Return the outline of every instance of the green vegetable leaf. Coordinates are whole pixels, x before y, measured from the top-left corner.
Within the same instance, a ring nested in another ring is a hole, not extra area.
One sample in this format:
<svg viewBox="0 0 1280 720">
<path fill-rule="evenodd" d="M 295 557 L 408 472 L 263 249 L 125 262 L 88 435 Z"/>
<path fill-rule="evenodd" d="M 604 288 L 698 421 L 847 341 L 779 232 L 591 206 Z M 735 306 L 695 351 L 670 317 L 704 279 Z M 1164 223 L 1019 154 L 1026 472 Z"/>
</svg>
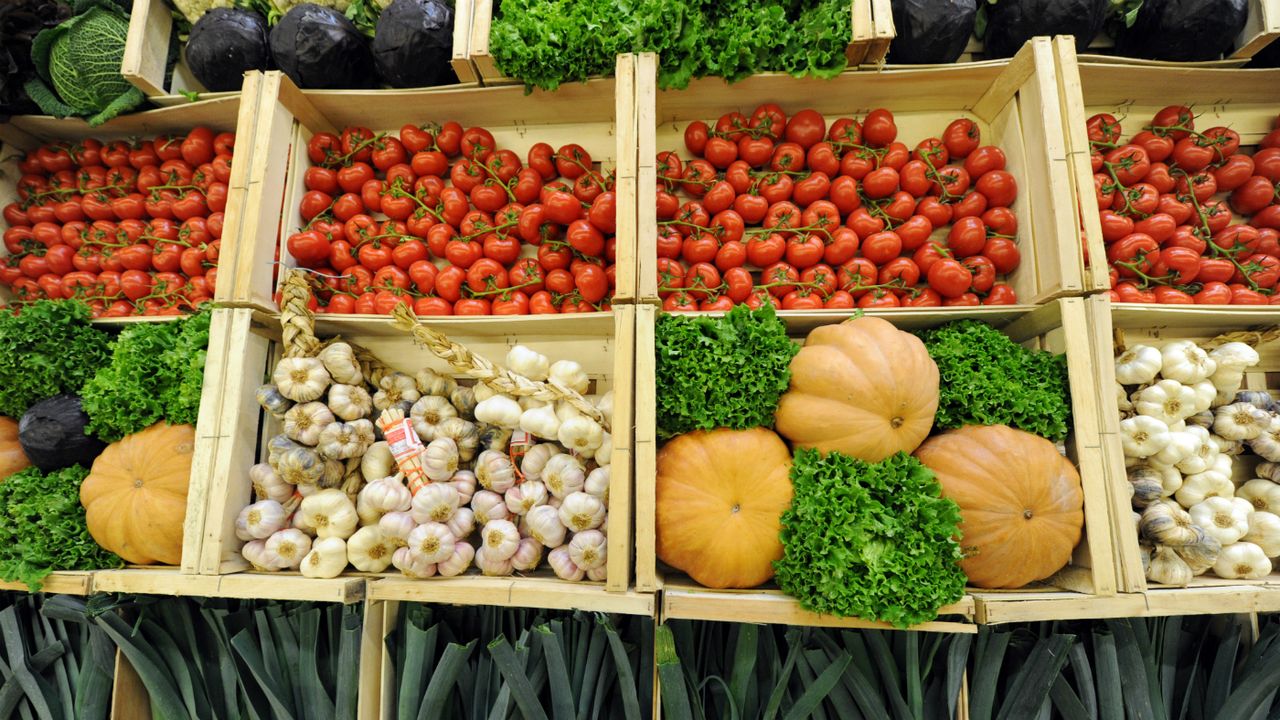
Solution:
<svg viewBox="0 0 1280 720">
<path fill-rule="evenodd" d="M 0 414 L 17 419 L 34 403 L 61 393 L 75 393 L 105 361 L 108 355 L 109 336 L 89 325 L 90 313 L 87 306 L 77 301 L 42 301 L 22 306 L 18 314 L 0 313 L 0 389 Z"/>
<path fill-rule="evenodd" d="M 26 582 L 33 592 L 39 592 L 42 579 L 54 570 L 88 570 L 123 566 L 120 558 L 98 546 L 89 533 L 79 496 L 80 484 L 89 472 L 78 465 L 46 474 L 32 467 L 10 476 L 0 486 L 0 577 L 6 580 Z"/>
<path fill-rule="evenodd" d="M 1024 348 L 993 327 L 976 320 L 961 320 L 918 333 L 940 372 L 940 395 L 935 428 L 952 429 L 967 425 L 1006 425 L 1059 442 L 1065 439 L 1070 425 L 1071 411 L 1065 356 Z"/>
<path fill-rule="evenodd" d="M 917 459 L 901 452 L 878 463 L 867 463 L 836 452 L 823 456 L 817 450 L 797 450 L 791 474 L 794 490 L 793 506 L 781 516 L 784 555 L 774 564 L 778 586 L 813 612 L 881 620 L 903 628 L 934 619 L 940 607 L 962 599 L 966 578 L 958 563 L 963 555 L 958 541 L 961 516 L 957 504 L 941 496 L 941 488 L 933 473 Z"/>
<path fill-rule="evenodd" d="M 788 387 L 790 378 L 789 363 L 800 348 L 787 337 L 785 327 L 770 304 L 754 311 L 741 304 L 720 318 L 705 316 L 665 315 L 659 317 L 655 328 L 657 407 L 657 423 L 660 436 L 668 437 L 698 429 L 725 427 L 736 429 L 771 426 L 779 398 Z"/>
</svg>

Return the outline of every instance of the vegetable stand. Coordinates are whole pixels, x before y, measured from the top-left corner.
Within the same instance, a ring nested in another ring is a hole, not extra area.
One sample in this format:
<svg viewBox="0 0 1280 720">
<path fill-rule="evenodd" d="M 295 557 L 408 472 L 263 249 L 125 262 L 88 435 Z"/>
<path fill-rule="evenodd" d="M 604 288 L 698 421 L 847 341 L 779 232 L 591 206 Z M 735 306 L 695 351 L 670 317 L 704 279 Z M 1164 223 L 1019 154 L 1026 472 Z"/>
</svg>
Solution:
<svg viewBox="0 0 1280 720">
<path fill-rule="evenodd" d="M 1004 278 L 1024 307 L 1062 296 L 1086 291 L 1084 262 L 1059 239 L 1072 233 L 1075 223 L 1067 172 L 1067 148 L 1062 138 L 1061 113 L 1049 40 L 1037 38 L 1008 61 L 924 70 L 888 70 L 872 73 L 846 73 L 828 82 L 760 74 L 730 86 L 716 79 L 695 80 L 686 91 L 653 91 L 654 61 L 642 54 L 637 79 L 641 169 L 639 204 L 639 286 L 641 299 L 651 303 L 672 293 L 659 290 L 658 250 L 659 228 L 654 211 L 658 170 L 652 159 L 664 151 L 677 151 L 683 161 L 690 157 L 681 136 L 691 121 L 708 121 L 733 110 L 746 114 L 763 103 L 776 102 L 786 113 L 810 106 L 834 122 L 842 115 L 862 116 L 873 108 L 890 108 L 900 129 L 898 140 L 908 147 L 940 132 L 960 114 L 973 120 L 981 134 L 981 144 L 999 146 L 1007 159 L 1005 168 L 1017 183 L 1018 195 L 1010 207 L 1016 217 L 1017 251 L 1022 258 Z M 932 231 L 931 242 L 943 242 L 952 224 L 944 223 Z M 688 196 L 681 190 L 676 202 L 684 203 Z"/>
</svg>

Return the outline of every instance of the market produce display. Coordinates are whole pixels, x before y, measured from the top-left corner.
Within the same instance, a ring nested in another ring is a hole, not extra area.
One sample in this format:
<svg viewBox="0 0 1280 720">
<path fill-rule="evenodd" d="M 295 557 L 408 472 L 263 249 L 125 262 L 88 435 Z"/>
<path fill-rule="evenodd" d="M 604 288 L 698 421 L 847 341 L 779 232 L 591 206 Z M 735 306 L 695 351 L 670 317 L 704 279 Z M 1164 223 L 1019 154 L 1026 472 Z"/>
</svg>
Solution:
<svg viewBox="0 0 1280 720">
<path fill-rule="evenodd" d="M 1083 533 L 1083 493 L 1078 473 L 1055 443 L 1064 439 L 1070 415 L 1065 361 L 1051 353 L 1023 348 L 995 329 L 974 320 L 956 321 L 912 335 L 879 318 L 859 316 L 811 330 L 798 352 L 770 304 L 754 310 L 738 306 L 721 317 L 662 314 L 655 323 L 658 437 L 666 442 L 656 455 L 656 557 L 708 588 L 750 588 L 775 578 L 778 587 L 812 612 L 883 620 L 903 628 L 933 619 L 941 608 L 962 599 L 966 585 L 1018 588 L 1049 577 L 1067 565 Z M 666 378 L 700 361 L 699 383 L 666 382 Z M 721 344 L 741 349 L 741 358 L 720 351 Z"/>
<path fill-rule="evenodd" d="M 789 116 L 776 104 L 766 103 L 748 115 L 727 112 L 712 125 L 697 120 L 686 127 L 684 137 L 687 160 L 671 149 L 657 155 L 658 289 L 665 310 L 724 310 L 742 302 L 756 308 L 767 302 L 783 309 L 967 306 L 1017 303 L 1016 292 L 1000 278 L 1018 269 L 1018 181 L 1006 168 L 1006 155 L 999 147 L 981 144 L 981 128 L 970 118 L 952 121 L 939 136 L 921 139 L 913 149 L 900 140 L 892 112 L 877 108 L 863 118 L 828 119 L 808 108 Z"/>
<path fill-rule="evenodd" d="M 387 314 L 398 304 L 408 305 L 419 315 L 517 315 L 608 310 L 616 281 L 616 197 L 613 174 L 595 167 L 589 153 L 575 142 L 555 148 L 544 142 L 533 142 L 524 161 L 512 150 L 498 147 L 490 131 L 449 121 L 441 125 L 406 125 L 397 133 L 376 133 L 363 127 L 347 127 L 338 135 L 317 132 L 307 144 L 310 166 L 302 179 L 307 190 L 298 207 L 304 225 L 288 236 L 284 247 L 294 262 L 324 281 L 313 308 L 316 312 L 343 314 Z"/>
<path fill-rule="evenodd" d="M 1269 575 L 1273 568 L 1272 559 L 1280 556 L 1280 492 L 1276 492 L 1276 462 L 1280 462 L 1280 411 L 1268 391 L 1241 390 L 1245 372 L 1259 362 L 1258 352 L 1248 344 L 1224 338 L 1202 344 L 1183 339 L 1158 345 L 1137 344 L 1117 350 L 1115 392 L 1122 419 L 1119 426 L 1147 579 L 1160 584 L 1186 586 L 1194 577 L 1211 571 L 1223 579 L 1254 579 Z"/>
<path fill-rule="evenodd" d="M 552 360 L 526 345 L 513 346 L 505 359 L 508 370 L 490 384 L 460 385 L 449 375 L 424 366 L 412 375 L 389 369 L 368 353 L 343 342 L 322 343 L 311 336 L 290 346 L 257 396 L 265 411 L 284 423 L 283 432 L 268 440 L 268 460 L 247 469 L 256 497 L 236 518 L 236 536 L 245 542 L 241 554 L 256 568 L 267 570 L 299 569 L 307 577 L 335 577 L 351 566 L 362 572 L 382 572 L 392 565 L 408 577 L 457 576 L 474 566 L 485 575 L 504 576 L 548 566 L 563 580 L 604 580 L 607 560 L 607 513 L 610 478 L 612 391 L 587 400 L 592 381 L 576 360 Z M 292 296 L 298 286 L 296 272 L 285 286 L 291 297 L 285 308 L 305 307 L 305 300 Z M 295 324 L 291 309 L 282 321 L 287 328 Z M 402 308 L 400 317 L 415 327 L 413 318 Z"/>
<path fill-rule="evenodd" d="M 1187 106 L 1171 105 L 1161 110 L 1125 142 L 1121 120 L 1105 112 L 1088 118 L 1088 129 L 1097 202 L 1110 271 L 1113 301 L 1176 304 L 1232 304 L 1265 305 L 1276 301 L 1275 289 L 1280 278 L 1280 203 L 1276 189 L 1280 179 L 1280 118 L 1252 152 L 1242 147 L 1238 131 L 1221 125 L 1197 131 L 1197 114 Z"/>
<path fill-rule="evenodd" d="M 853 36 L 849 3 L 838 0 L 753 0 L 642 0 L 621 4 L 599 0 L 506 0 L 494 3 L 494 17 L 490 31 L 490 49 L 500 70 L 508 76 L 547 90 L 565 83 L 611 73 L 618 53 L 653 52 L 660 54 L 659 87 L 684 88 L 693 77 L 718 76 L 733 81 L 758 72 L 777 71 L 799 76 L 831 77 L 847 67 L 846 50 Z"/>
<path fill-rule="evenodd" d="M 9 303 L 19 305 L 42 299 L 78 298 L 87 302 L 94 317 L 178 314 L 194 310 L 214 295 L 235 136 L 198 127 L 183 135 L 166 134 L 150 139 L 48 143 L 18 162 L 17 199 L 4 207 L 4 244 L 8 254 L 0 268 L 0 283 L 10 291 Z"/>
<path fill-rule="evenodd" d="M 453 3 L 442 0 L 330 0 L 316 3 L 279 0 L 171 0 L 190 27 L 184 55 L 192 74 L 210 91 L 239 91 L 245 71 L 280 69 L 299 87 L 315 89 L 371 88 L 383 84 L 396 88 L 424 87 L 458 82 L 451 65 L 455 13 Z"/>
</svg>

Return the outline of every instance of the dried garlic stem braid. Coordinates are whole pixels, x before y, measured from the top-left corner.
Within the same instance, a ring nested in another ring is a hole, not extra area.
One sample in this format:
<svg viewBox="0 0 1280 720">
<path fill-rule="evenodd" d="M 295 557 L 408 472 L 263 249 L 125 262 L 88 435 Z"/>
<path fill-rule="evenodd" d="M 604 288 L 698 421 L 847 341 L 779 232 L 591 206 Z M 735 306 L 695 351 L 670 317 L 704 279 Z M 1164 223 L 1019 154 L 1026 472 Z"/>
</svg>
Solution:
<svg viewBox="0 0 1280 720">
<path fill-rule="evenodd" d="M 314 333 L 315 318 L 308 306 L 312 293 L 306 274 L 297 270 L 288 270 L 282 286 L 281 312 L 280 319 L 281 323 L 285 357 L 314 357 L 320 352 L 321 344 Z"/>
<path fill-rule="evenodd" d="M 1200 345 L 1206 349 L 1213 349 L 1229 342 L 1241 342 L 1254 347 L 1280 339 L 1280 326 L 1266 326 L 1254 330 L 1230 332 L 1219 335 Z"/>
<path fill-rule="evenodd" d="M 544 382 L 534 381 L 497 366 L 487 359 L 473 353 L 465 347 L 452 341 L 441 333 L 417 322 L 416 315 L 407 307 L 400 303 L 393 311 L 397 327 L 412 334 L 416 342 L 450 364 L 455 371 L 479 380 L 497 392 L 518 397 L 529 397 L 545 402 L 566 401 L 576 410 L 600 424 L 606 430 L 610 430 L 609 424 L 597 408 L 575 391 L 554 381 Z"/>
</svg>

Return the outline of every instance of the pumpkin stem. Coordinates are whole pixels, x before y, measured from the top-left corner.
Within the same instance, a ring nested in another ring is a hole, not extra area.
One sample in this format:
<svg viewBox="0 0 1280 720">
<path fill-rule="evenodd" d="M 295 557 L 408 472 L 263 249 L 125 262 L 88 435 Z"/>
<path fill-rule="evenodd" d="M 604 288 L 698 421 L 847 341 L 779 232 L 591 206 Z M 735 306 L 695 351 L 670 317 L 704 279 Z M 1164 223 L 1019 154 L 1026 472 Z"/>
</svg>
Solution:
<svg viewBox="0 0 1280 720">
<path fill-rule="evenodd" d="M 1024 509 L 1023 515 L 1024 519 L 1028 520 L 1032 519 L 1033 515 L 1032 509 Z"/>
</svg>

